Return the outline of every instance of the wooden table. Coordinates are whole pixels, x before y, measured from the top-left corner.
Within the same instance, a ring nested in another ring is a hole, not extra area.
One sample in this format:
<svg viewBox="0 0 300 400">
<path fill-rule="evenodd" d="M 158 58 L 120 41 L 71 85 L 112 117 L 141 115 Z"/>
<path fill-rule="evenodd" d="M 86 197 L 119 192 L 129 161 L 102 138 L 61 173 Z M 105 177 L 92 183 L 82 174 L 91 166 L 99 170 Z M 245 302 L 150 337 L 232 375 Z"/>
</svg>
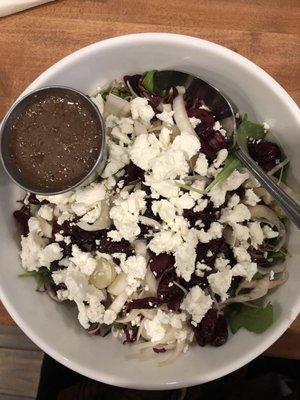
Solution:
<svg viewBox="0 0 300 400">
<path fill-rule="evenodd" d="M 191 35 L 210 40 L 225 46 L 249 58 L 270 73 L 290 94 L 299 104 L 300 100 L 299 39 L 300 29 L 300 8 L 298 0 L 141 0 L 60 0 L 0 20 L 0 119 L 4 115 L 9 106 L 25 87 L 43 71 L 61 58 L 82 47 L 105 38 L 124 34 L 142 32 L 170 32 Z M 268 351 L 269 355 L 300 359 L 300 318 L 288 330 Z M 0 302 L 0 324 L 14 324 Z"/>
</svg>

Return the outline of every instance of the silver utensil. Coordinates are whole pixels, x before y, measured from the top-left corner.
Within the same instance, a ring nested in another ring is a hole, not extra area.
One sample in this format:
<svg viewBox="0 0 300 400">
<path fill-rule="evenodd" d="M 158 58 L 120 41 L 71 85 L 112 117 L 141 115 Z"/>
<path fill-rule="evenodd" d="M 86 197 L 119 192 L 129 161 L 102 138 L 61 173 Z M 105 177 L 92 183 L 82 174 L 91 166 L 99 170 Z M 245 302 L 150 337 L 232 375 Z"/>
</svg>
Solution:
<svg viewBox="0 0 300 400">
<path fill-rule="evenodd" d="M 189 97 L 193 99 L 193 94 L 197 94 L 212 111 L 229 135 L 236 137 L 237 130 L 236 127 L 236 114 L 238 110 L 234 104 L 230 101 L 215 87 L 206 82 L 201 79 L 186 73 L 174 71 L 164 71 L 170 74 L 169 84 L 176 82 L 176 85 L 181 85 L 185 87 L 186 91 L 189 91 Z M 274 178 L 270 176 L 251 158 L 246 149 L 240 147 L 236 140 L 232 150 L 237 157 L 260 183 L 270 194 L 283 210 L 287 217 L 300 229 L 300 205 L 295 201 L 275 182 Z"/>
</svg>

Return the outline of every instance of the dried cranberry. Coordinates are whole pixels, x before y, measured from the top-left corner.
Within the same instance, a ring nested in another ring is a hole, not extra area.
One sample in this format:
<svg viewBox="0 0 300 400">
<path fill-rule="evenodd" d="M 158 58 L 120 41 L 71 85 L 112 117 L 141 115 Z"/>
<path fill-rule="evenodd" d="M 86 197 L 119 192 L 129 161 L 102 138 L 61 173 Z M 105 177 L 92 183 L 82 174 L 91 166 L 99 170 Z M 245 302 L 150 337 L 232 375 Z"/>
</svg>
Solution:
<svg viewBox="0 0 300 400">
<path fill-rule="evenodd" d="M 263 267 L 267 267 L 271 264 L 268 260 L 268 257 L 264 257 L 264 256 L 266 249 L 262 248 L 259 248 L 255 249 L 254 247 L 250 246 L 247 251 L 250 255 L 252 262 L 258 263 L 257 264 L 258 266 Z"/>
<path fill-rule="evenodd" d="M 268 171 L 275 167 L 277 160 L 280 160 L 281 156 L 281 151 L 277 144 L 264 140 L 259 140 L 261 141 L 250 142 L 248 146 L 249 153 L 254 160 L 266 171 Z"/>
<path fill-rule="evenodd" d="M 125 166 L 125 174 L 124 179 L 125 185 L 131 182 L 135 181 L 139 179 L 143 179 L 144 177 L 144 171 L 140 168 L 131 162 Z"/>
<path fill-rule="evenodd" d="M 38 200 L 35 194 L 31 193 L 28 197 L 28 199 L 27 199 L 30 204 L 37 205 L 49 204 L 49 201 L 48 200 L 44 200 L 40 201 Z"/>
<path fill-rule="evenodd" d="M 183 213 L 184 218 L 185 218 L 189 221 L 191 226 L 194 227 L 197 221 L 202 221 L 206 230 L 209 227 L 210 223 L 218 219 L 219 210 L 213 208 L 213 204 L 210 202 L 206 208 L 204 209 L 206 210 L 196 212 L 191 209 L 185 209 Z"/>
<path fill-rule="evenodd" d="M 141 74 L 137 74 L 135 75 L 127 75 L 123 77 L 123 79 L 125 83 L 128 87 L 129 88 L 131 87 L 134 92 L 138 95 L 140 95 L 140 81 L 142 80 L 142 76 Z"/>
<path fill-rule="evenodd" d="M 213 346 L 219 347 L 226 343 L 228 336 L 228 330 L 227 323 L 226 319 L 223 316 L 219 316 L 216 322 L 215 328 L 212 339 L 210 343 Z"/>
<path fill-rule="evenodd" d="M 163 302 L 162 300 L 157 298 L 158 297 L 147 297 L 145 298 L 139 299 L 135 299 L 130 301 L 125 304 L 125 306 L 127 310 L 138 309 L 149 309 L 156 308 L 162 304 Z"/>
<path fill-rule="evenodd" d="M 121 241 L 117 242 L 112 241 L 107 235 L 108 231 L 107 230 L 103 230 L 101 231 L 97 231 L 98 233 L 96 240 L 99 240 L 99 245 L 98 243 L 95 247 L 98 251 L 110 254 L 115 253 L 124 253 L 128 255 L 134 254 L 133 253 L 133 249 L 131 245 L 127 240 L 123 239 Z"/>
<path fill-rule="evenodd" d="M 200 323 L 196 326 L 194 330 L 197 343 L 201 346 L 204 346 L 212 341 L 215 330 L 218 317 L 217 312 L 215 309 L 210 309 L 203 318 Z"/>
<path fill-rule="evenodd" d="M 175 284 L 179 279 L 174 269 L 167 271 L 163 274 L 158 285 L 157 294 L 158 298 L 167 302 L 168 309 L 177 310 L 184 296 L 183 290 Z"/>
<path fill-rule="evenodd" d="M 200 346 L 204 346 L 208 344 L 215 346 L 221 346 L 226 342 L 228 337 L 228 333 L 227 322 L 223 316 L 219 315 L 215 309 L 210 309 L 206 314 L 200 323 L 194 328 L 195 336 L 197 342 Z"/>
<path fill-rule="evenodd" d="M 196 131 L 198 135 L 203 132 L 207 130 L 208 128 L 212 128 L 215 122 L 215 121 L 214 117 L 210 111 L 203 109 L 196 108 L 192 109 L 188 109 L 188 116 L 197 118 L 201 120 L 201 123 L 197 125 L 196 130 Z"/>
<path fill-rule="evenodd" d="M 243 278 L 240 276 L 234 276 L 232 279 L 229 290 L 228 291 L 228 292 L 233 294 L 234 295 L 237 289 Z"/>
<path fill-rule="evenodd" d="M 174 256 L 166 253 L 162 253 L 160 254 L 152 257 L 149 263 L 150 268 L 156 279 L 158 279 L 162 276 L 165 271 L 172 269 L 175 263 L 175 259 Z"/>
<path fill-rule="evenodd" d="M 227 245 L 224 239 L 220 238 L 221 239 L 214 239 L 207 243 L 198 242 L 196 249 L 196 261 L 202 262 L 211 267 L 213 267 L 217 256 L 220 253 L 222 253 L 227 250 Z M 213 254 L 210 256 L 206 255 L 209 251 Z"/>
<path fill-rule="evenodd" d="M 153 348 L 153 351 L 156 353 L 162 353 L 166 352 L 166 349 L 164 348 Z"/>
<path fill-rule="evenodd" d="M 138 328 L 137 326 L 131 327 L 129 327 L 125 326 L 124 329 L 125 336 L 126 338 L 123 342 L 123 344 L 129 343 L 133 343 L 137 340 Z"/>
<path fill-rule="evenodd" d="M 27 235 L 29 231 L 28 226 L 28 221 L 30 218 L 30 211 L 28 206 L 24 205 L 22 208 L 13 212 L 13 215 L 16 220 L 20 226 L 22 231 L 23 235 Z"/>
</svg>

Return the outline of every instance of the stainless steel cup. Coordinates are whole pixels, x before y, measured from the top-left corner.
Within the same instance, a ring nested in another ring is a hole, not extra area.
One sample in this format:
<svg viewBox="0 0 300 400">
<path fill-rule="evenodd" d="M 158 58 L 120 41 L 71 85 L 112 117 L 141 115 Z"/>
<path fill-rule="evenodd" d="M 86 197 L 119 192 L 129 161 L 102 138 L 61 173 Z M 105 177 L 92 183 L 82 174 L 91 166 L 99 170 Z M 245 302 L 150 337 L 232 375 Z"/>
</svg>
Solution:
<svg viewBox="0 0 300 400">
<path fill-rule="evenodd" d="M 83 93 L 75 89 L 63 86 L 50 86 L 48 87 L 44 87 L 31 92 L 15 102 L 9 110 L 3 120 L 0 129 L 1 151 L 1 160 L 5 170 L 12 180 L 19 186 L 28 192 L 43 195 L 52 195 L 61 194 L 81 186 L 86 185 L 95 180 L 98 175 L 102 172 L 106 162 L 107 151 L 106 147 L 105 126 L 103 118 L 98 108 L 90 98 Z M 88 173 L 78 182 L 71 187 L 67 187 L 55 192 L 43 191 L 28 186 L 28 185 L 10 161 L 8 147 L 8 140 L 11 129 L 11 126 L 16 118 L 23 110 L 25 106 L 29 103 L 33 96 L 42 92 L 50 92 L 48 93 L 59 92 L 60 94 L 69 93 L 73 93 L 80 97 L 81 99 L 92 112 L 99 121 L 101 128 L 100 136 L 101 134 L 101 147 L 99 155 L 94 165 Z"/>
</svg>

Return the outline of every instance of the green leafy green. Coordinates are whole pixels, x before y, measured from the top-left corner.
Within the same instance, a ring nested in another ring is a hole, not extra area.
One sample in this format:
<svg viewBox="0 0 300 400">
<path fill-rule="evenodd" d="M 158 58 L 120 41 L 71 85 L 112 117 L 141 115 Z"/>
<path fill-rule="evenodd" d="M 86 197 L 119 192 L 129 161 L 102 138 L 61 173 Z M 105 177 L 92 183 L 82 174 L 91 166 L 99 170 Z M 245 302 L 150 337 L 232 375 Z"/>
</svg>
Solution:
<svg viewBox="0 0 300 400">
<path fill-rule="evenodd" d="M 234 170 L 236 170 L 240 169 L 243 165 L 240 161 L 240 160 L 235 157 L 234 154 L 230 154 L 226 160 L 224 166 L 222 170 L 210 184 L 206 187 L 204 192 L 207 193 L 215 186 L 228 178 Z"/>
<path fill-rule="evenodd" d="M 104 88 L 100 91 L 100 93 L 101 95 L 105 102 L 106 100 L 106 99 L 111 90 L 111 86 Z"/>
<path fill-rule="evenodd" d="M 112 88 L 111 93 L 112 93 L 121 98 L 126 100 L 130 100 L 132 98 L 132 94 L 128 88 L 126 87 L 115 87 L 117 88 Z"/>
<path fill-rule="evenodd" d="M 44 285 L 46 283 L 50 282 L 51 278 L 51 273 L 46 267 L 42 267 L 37 271 L 28 271 L 24 273 L 17 275 L 21 278 L 35 277 L 37 284 L 36 290 L 40 290 Z"/>
<path fill-rule="evenodd" d="M 178 182 L 176 182 L 176 185 L 181 188 L 186 190 L 195 192 L 199 194 L 204 194 L 204 191 L 198 190 L 200 189 L 195 188 L 192 186 Z"/>
<path fill-rule="evenodd" d="M 259 272 L 256 272 L 252 279 L 253 280 L 260 280 L 265 276 Z"/>
<path fill-rule="evenodd" d="M 248 142 L 249 138 L 251 138 L 255 140 L 263 139 L 265 137 L 266 133 L 264 128 L 262 124 L 253 123 L 247 119 L 244 118 L 237 130 L 236 139 L 238 145 L 243 149 L 247 151 Z"/>
<path fill-rule="evenodd" d="M 256 334 L 262 333 L 267 329 L 268 329 L 273 322 L 273 308 L 271 303 L 269 303 L 264 307 L 262 298 L 248 303 L 240 304 L 234 304 L 227 316 L 228 321 L 232 332 L 234 335 L 240 328 L 244 328 L 251 332 L 258 333 Z"/>
<path fill-rule="evenodd" d="M 146 73 L 143 79 L 142 83 L 145 88 L 150 92 L 153 93 L 154 91 L 154 77 L 156 72 L 155 70 L 151 70 L 147 72 Z"/>
<path fill-rule="evenodd" d="M 286 258 L 287 258 L 288 252 L 286 248 L 282 248 L 279 250 L 272 250 L 268 252 L 268 259 L 272 259 L 272 262 L 276 264 L 285 262 Z"/>
</svg>

